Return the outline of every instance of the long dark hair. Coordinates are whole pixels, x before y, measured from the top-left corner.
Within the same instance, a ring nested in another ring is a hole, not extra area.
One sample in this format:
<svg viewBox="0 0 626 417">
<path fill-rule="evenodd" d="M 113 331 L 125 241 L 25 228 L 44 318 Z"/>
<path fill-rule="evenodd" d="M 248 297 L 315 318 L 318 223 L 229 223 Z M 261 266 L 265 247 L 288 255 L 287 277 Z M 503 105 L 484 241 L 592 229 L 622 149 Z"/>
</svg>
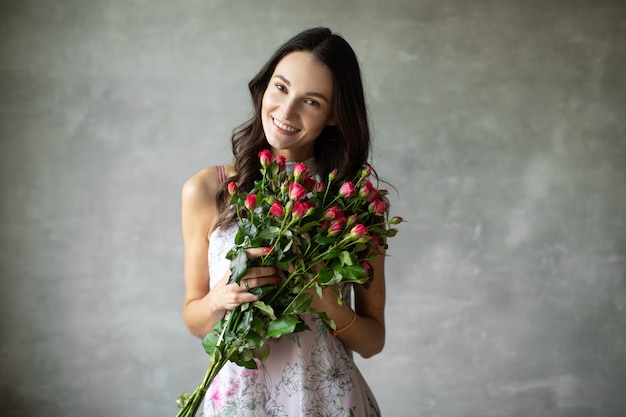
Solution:
<svg viewBox="0 0 626 417">
<path fill-rule="evenodd" d="M 270 148 L 264 133 L 261 116 L 262 99 L 276 67 L 283 57 L 294 51 L 308 51 L 320 62 L 326 65 L 333 75 L 333 84 L 332 117 L 336 122 L 334 126 L 327 125 L 315 141 L 314 152 L 318 172 L 324 179 L 333 169 L 337 169 L 336 185 L 353 178 L 359 169 L 368 163 L 371 141 L 360 68 L 355 54 L 351 46 L 340 35 L 332 33 L 328 28 L 319 27 L 306 30 L 298 34 L 279 47 L 248 85 L 251 95 L 254 111 L 252 118 L 234 130 L 232 137 L 232 145 L 236 174 L 228 180 L 236 182 L 239 190 L 251 190 L 255 180 L 260 178 L 260 162 L 257 154 L 262 150 Z M 221 184 L 216 198 L 221 211 L 218 226 L 232 220 L 232 214 L 227 211 L 223 203 L 227 198 L 226 184 Z"/>
</svg>

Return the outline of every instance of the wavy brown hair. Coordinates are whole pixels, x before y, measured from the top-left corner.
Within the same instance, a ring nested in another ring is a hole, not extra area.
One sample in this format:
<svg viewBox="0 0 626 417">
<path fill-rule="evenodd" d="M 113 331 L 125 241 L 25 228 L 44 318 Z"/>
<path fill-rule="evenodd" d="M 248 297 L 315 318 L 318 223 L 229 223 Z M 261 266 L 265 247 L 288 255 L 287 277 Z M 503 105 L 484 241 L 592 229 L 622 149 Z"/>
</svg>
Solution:
<svg viewBox="0 0 626 417">
<path fill-rule="evenodd" d="M 333 126 L 327 125 L 315 140 L 314 153 L 319 174 L 325 179 L 333 169 L 337 169 L 337 177 L 333 184 L 340 184 L 344 181 L 353 179 L 359 169 L 368 164 L 371 140 L 360 69 L 356 55 L 347 41 L 327 28 L 319 27 L 306 30 L 298 34 L 279 47 L 248 85 L 251 95 L 254 111 L 252 118 L 235 129 L 232 136 L 232 148 L 236 173 L 229 181 L 235 181 L 239 190 L 249 190 L 253 188 L 254 181 L 261 178 L 258 154 L 262 149 L 270 149 L 263 129 L 261 115 L 262 99 L 276 67 L 283 57 L 294 51 L 310 52 L 320 62 L 327 66 L 333 75 L 332 117 L 337 123 Z M 233 220 L 233 213 L 226 209 L 224 201 L 228 201 L 227 184 L 221 184 L 216 198 L 221 211 L 217 225 L 222 225 Z"/>
</svg>

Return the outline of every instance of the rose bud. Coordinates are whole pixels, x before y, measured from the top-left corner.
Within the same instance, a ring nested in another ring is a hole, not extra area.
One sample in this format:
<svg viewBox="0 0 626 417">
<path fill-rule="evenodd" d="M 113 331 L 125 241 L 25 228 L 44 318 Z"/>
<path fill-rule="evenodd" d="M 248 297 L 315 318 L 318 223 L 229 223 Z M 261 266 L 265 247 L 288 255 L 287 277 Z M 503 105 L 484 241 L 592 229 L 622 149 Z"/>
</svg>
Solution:
<svg viewBox="0 0 626 417">
<path fill-rule="evenodd" d="M 277 202 L 276 202 L 271 205 L 270 210 L 269 210 L 272 215 L 276 217 L 281 218 L 284 216 L 284 211 L 285 211 L 283 206 Z"/>
<path fill-rule="evenodd" d="M 371 276 L 372 267 L 370 263 L 365 261 L 361 263 L 361 264 L 368 276 Z"/>
<path fill-rule="evenodd" d="M 402 217 L 398 216 L 394 216 L 393 218 L 389 220 L 389 223 L 395 225 L 400 223 L 404 221 L 404 219 Z"/>
<path fill-rule="evenodd" d="M 342 223 L 346 221 L 346 217 L 339 206 L 334 206 L 330 208 L 329 208 L 324 215 L 323 219 L 330 220 L 334 220 L 342 222 Z"/>
<path fill-rule="evenodd" d="M 228 191 L 229 195 L 233 196 L 236 192 L 237 190 L 237 186 L 235 182 L 233 181 L 232 181 L 228 183 Z"/>
<path fill-rule="evenodd" d="M 364 198 L 371 202 L 372 201 L 379 196 L 377 191 L 369 180 L 366 180 L 363 186 L 359 189 L 359 193 L 360 197 Z"/>
<path fill-rule="evenodd" d="M 379 199 L 376 199 L 370 203 L 368 207 L 369 211 L 374 213 L 381 214 L 385 213 L 386 209 L 387 209 L 387 205 L 384 201 Z"/>
<path fill-rule="evenodd" d="M 346 227 L 350 227 L 356 224 L 358 218 L 358 214 L 353 214 L 347 218 Z"/>
<path fill-rule="evenodd" d="M 366 226 L 362 224 L 356 224 L 350 231 L 350 235 L 354 237 L 359 238 L 365 236 L 367 236 L 368 232 L 368 230 Z"/>
<path fill-rule="evenodd" d="M 246 196 L 245 202 L 244 204 L 247 209 L 251 211 L 255 208 L 256 204 L 256 194 L 250 194 Z"/>
<path fill-rule="evenodd" d="M 306 179 L 308 176 L 308 169 L 305 163 L 296 163 L 294 166 L 293 170 L 294 176 L 295 181 L 299 181 L 302 179 Z"/>
<path fill-rule="evenodd" d="M 292 214 L 294 219 L 298 220 L 301 219 L 307 215 L 311 214 L 314 210 L 312 203 L 308 201 L 304 202 L 300 201 L 296 201 L 293 206 L 293 210 Z"/>
<path fill-rule="evenodd" d="M 398 230 L 394 228 L 391 228 L 387 230 L 386 235 L 388 237 L 393 237 L 397 235 Z"/>
<path fill-rule="evenodd" d="M 258 156 L 260 160 L 261 166 L 265 168 L 269 166 L 272 160 L 272 156 L 271 152 L 267 149 L 264 149 L 258 153 Z"/>
<path fill-rule="evenodd" d="M 370 176 L 372 170 L 371 166 L 368 165 L 361 170 L 360 175 L 361 178 L 365 178 L 369 176 Z"/>
<path fill-rule="evenodd" d="M 351 181 L 346 181 L 341 187 L 339 191 L 339 194 L 343 196 L 344 198 L 348 198 L 352 196 L 356 193 L 356 190 L 354 186 Z"/>
<path fill-rule="evenodd" d="M 331 182 L 336 178 L 337 174 L 337 169 L 333 169 L 328 175 L 328 181 Z"/>
<path fill-rule="evenodd" d="M 286 164 L 286 160 L 285 156 L 281 155 L 279 155 L 274 159 L 281 170 L 284 169 L 284 168 Z"/>
<path fill-rule="evenodd" d="M 321 182 L 315 182 L 315 183 L 312 188 L 312 191 L 315 193 L 319 193 L 324 192 L 326 188 L 326 184 L 325 184 Z"/>
<path fill-rule="evenodd" d="M 332 222 L 327 234 L 327 235 L 331 237 L 336 235 L 340 233 L 343 229 L 343 225 L 341 222 L 335 221 L 333 222 Z"/>
<path fill-rule="evenodd" d="M 295 183 L 289 187 L 289 197 L 291 200 L 298 201 L 305 197 L 305 196 L 307 192 L 305 188 L 301 185 L 297 183 Z"/>
</svg>

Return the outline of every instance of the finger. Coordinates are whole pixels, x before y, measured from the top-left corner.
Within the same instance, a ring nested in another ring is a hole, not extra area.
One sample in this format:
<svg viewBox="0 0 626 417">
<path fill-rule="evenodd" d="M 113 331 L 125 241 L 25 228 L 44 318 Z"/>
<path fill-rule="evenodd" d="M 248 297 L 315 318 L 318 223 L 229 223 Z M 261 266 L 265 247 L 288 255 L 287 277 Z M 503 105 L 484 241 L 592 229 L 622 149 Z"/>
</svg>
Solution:
<svg viewBox="0 0 626 417">
<path fill-rule="evenodd" d="M 257 248 L 250 248 L 245 250 L 246 254 L 248 258 L 255 258 L 260 257 L 266 255 L 271 252 L 271 248 L 267 247 L 259 247 Z"/>
<path fill-rule="evenodd" d="M 269 276 L 259 277 L 254 278 L 250 278 L 242 279 L 241 282 L 240 287 L 244 289 L 244 291 L 248 291 L 250 289 L 280 282 L 280 277 L 276 275 Z"/>
<path fill-rule="evenodd" d="M 246 275 L 241 279 L 257 278 L 261 278 L 270 276 L 274 276 L 278 273 L 278 269 L 274 266 L 268 266 L 264 267 L 254 267 L 248 268 Z"/>
</svg>

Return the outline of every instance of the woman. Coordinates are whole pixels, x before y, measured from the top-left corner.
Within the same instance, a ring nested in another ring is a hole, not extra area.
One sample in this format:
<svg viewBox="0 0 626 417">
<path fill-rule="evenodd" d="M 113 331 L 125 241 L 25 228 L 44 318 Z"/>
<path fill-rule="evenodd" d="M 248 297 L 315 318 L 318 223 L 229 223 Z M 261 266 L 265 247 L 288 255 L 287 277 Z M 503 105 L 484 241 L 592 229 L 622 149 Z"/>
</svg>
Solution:
<svg viewBox="0 0 626 417">
<path fill-rule="evenodd" d="M 325 28 L 315 28 L 300 33 L 280 47 L 249 84 L 255 112 L 253 117 L 234 132 L 232 139 L 234 162 L 223 166 L 206 168 L 189 179 L 182 189 L 182 221 L 185 251 L 185 271 L 186 293 L 183 316 L 192 335 L 202 338 L 230 308 L 259 299 L 247 289 L 278 282 L 277 270 L 273 266 L 250 268 L 239 284 L 228 284 L 229 264 L 224 255 L 232 246 L 236 228 L 232 212 L 226 208 L 228 182 L 235 181 L 239 190 L 250 189 L 260 174 L 259 150 L 270 149 L 274 156 L 283 155 L 289 163 L 305 162 L 311 172 L 317 172 L 324 179 L 332 169 L 337 169 L 337 183 L 352 179 L 358 170 L 368 163 L 370 137 L 360 71 L 355 53 L 344 39 Z M 205 416 L 243 415 L 248 416 L 376 416 L 381 415 L 373 395 L 353 362 L 351 352 L 356 351 L 365 358 L 382 351 L 385 336 L 384 319 L 385 288 L 384 281 L 384 250 L 379 247 L 379 254 L 373 262 L 373 279 L 366 285 L 354 286 L 354 310 L 349 304 L 339 305 L 331 290 L 321 298 L 315 297 L 311 308 L 326 312 L 338 329 L 333 333 L 325 322 L 316 317 L 302 317 L 312 330 L 271 341 L 271 356 L 253 371 L 228 363 L 213 382 L 205 398 Z M 249 258 L 265 255 L 263 247 L 247 250 Z"/>
</svg>

